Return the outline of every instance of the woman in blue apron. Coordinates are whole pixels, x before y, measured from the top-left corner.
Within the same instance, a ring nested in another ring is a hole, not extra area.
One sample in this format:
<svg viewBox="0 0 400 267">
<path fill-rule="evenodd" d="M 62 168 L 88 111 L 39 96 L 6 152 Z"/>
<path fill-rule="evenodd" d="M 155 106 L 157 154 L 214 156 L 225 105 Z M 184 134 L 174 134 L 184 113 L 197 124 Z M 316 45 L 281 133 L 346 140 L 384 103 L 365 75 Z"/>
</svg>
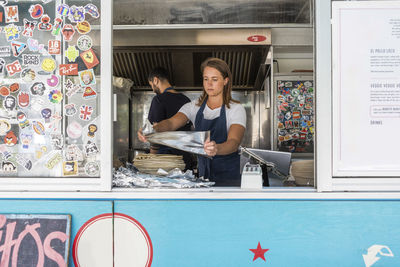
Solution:
<svg viewBox="0 0 400 267">
<path fill-rule="evenodd" d="M 232 89 L 232 76 L 228 66 L 225 61 L 215 58 L 210 58 L 202 63 L 201 70 L 203 77 L 203 92 L 199 99 L 186 104 L 171 118 L 152 125 L 157 132 L 170 131 L 177 129 L 183 125 L 189 120 L 194 123 L 196 131 L 210 131 L 211 134 L 210 139 L 205 142 L 204 149 L 208 157 L 198 156 L 198 165 L 199 175 L 216 183 L 216 186 L 240 186 L 240 157 L 238 149 L 244 135 L 246 123 L 246 115 L 245 110 L 239 102 L 232 99 L 231 93 Z"/>
</svg>

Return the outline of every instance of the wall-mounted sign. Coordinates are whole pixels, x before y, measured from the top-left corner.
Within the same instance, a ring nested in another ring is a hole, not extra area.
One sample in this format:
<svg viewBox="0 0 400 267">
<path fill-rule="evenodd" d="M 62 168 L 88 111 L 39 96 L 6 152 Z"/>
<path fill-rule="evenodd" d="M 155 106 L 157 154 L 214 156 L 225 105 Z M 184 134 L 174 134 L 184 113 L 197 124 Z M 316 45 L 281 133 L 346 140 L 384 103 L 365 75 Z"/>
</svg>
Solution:
<svg viewBox="0 0 400 267">
<path fill-rule="evenodd" d="M 400 163 L 398 155 L 399 146 L 395 140 L 400 127 L 400 2 L 339 2 L 332 2 L 333 26 L 332 41 L 333 55 L 333 176 L 340 177 L 371 177 L 400 176 Z"/>
</svg>

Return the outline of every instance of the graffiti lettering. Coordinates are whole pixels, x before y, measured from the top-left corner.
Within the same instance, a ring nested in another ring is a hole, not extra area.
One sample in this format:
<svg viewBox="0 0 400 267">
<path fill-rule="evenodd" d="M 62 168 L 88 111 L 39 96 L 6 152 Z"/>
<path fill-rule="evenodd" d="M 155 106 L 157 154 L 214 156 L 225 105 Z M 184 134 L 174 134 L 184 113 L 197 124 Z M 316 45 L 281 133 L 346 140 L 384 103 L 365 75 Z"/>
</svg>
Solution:
<svg viewBox="0 0 400 267">
<path fill-rule="evenodd" d="M 68 237 L 65 233 L 57 231 L 50 232 L 45 238 L 43 244 L 38 231 L 42 223 L 26 224 L 24 230 L 19 233 L 18 238 L 14 239 L 13 238 L 17 223 L 15 220 L 11 220 L 11 222 L 7 223 L 7 219 L 5 215 L 0 215 L 0 229 L 5 228 L 5 234 L 4 243 L 0 245 L 0 253 L 2 252 L 0 260 L 0 267 L 8 267 L 11 259 L 11 266 L 19 266 L 18 262 L 19 250 L 25 239 L 29 235 L 32 237 L 36 245 L 37 253 L 37 260 L 36 267 L 43 267 L 45 263 L 45 256 L 57 263 L 59 267 L 67 267 L 66 262 L 63 256 L 51 247 L 51 241 L 57 239 L 64 243 Z M 2 239 L 4 230 L 0 230 L 0 242 Z"/>
</svg>

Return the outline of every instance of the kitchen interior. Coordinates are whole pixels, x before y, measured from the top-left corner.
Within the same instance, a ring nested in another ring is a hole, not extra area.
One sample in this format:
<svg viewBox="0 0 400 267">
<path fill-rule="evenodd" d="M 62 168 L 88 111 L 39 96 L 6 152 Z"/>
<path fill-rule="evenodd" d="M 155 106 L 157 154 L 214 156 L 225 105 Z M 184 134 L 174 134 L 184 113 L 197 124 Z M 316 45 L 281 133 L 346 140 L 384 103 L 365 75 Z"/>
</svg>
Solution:
<svg viewBox="0 0 400 267">
<path fill-rule="evenodd" d="M 202 91 L 201 62 L 209 57 L 221 58 L 227 62 L 233 74 L 233 98 L 240 101 L 245 108 L 247 117 L 247 128 L 240 148 L 242 177 L 254 175 L 245 168 L 246 162 L 261 171 L 263 187 L 314 187 L 314 141 L 315 137 L 314 110 L 313 1 L 308 0 L 300 1 L 287 0 L 277 1 L 169 1 L 165 3 L 154 1 L 136 1 L 134 7 L 128 0 L 114 0 L 113 60 L 114 92 L 114 169 L 133 162 L 136 155 L 149 153 L 149 144 L 140 142 L 137 137 L 137 132 L 146 122 L 152 98 L 155 94 L 148 83 L 147 76 L 151 69 L 158 66 L 166 68 L 170 74 L 171 83 L 176 90 L 183 93 L 192 100 L 197 99 Z"/>
</svg>

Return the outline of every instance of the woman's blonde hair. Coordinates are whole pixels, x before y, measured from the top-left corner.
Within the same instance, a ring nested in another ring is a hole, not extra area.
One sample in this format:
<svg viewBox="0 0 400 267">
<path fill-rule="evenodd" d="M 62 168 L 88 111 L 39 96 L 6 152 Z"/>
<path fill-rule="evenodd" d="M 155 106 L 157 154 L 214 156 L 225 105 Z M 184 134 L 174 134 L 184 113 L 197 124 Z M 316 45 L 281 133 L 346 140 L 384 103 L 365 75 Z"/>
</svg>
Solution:
<svg viewBox="0 0 400 267">
<path fill-rule="evenodd" d="M 203 76 L 204 70 L 207 67 L 211 67 L 217 69 L 221 74 L 224 79 L 228 77 L 228 81 L 226 85 L 224 86 L 223 91 L 223 104 L 227 106 L 227 108 L 230 108 L 230 102 L 239 103 L 241 102 L 232 99 L 231 93 L 232 91 L 232 75 L 230 70 L 229 67 L 225 61 L 218 58 L 207 58 L 201 65 L 200 69 Z M 201 106 L 207 97 L 207 94 L 204 88 L 202 94 L 199 98 L 197 104 L 199 106 Z"/>
</svg>

